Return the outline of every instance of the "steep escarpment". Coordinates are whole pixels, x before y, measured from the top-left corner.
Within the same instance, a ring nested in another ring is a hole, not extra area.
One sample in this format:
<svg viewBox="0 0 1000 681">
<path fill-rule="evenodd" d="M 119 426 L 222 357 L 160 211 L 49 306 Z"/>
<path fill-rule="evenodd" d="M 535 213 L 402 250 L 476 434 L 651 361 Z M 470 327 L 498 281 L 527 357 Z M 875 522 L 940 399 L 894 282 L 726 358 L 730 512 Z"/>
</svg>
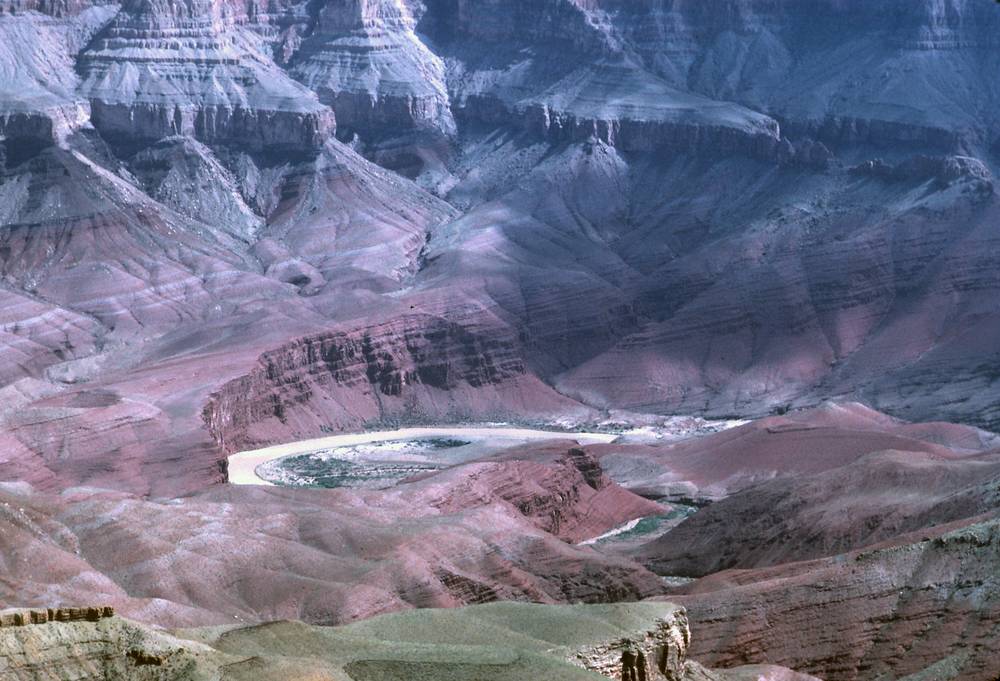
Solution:
<svg viewBox="0 0 1000 681">
<path fill-rule="evenodd" d="M 706 161 L 683 164 L 688 173 L 617 174 L 651 191 L 646 217 L 655 227 L 622 230 L 615 246 L 633 265 L 647 271 L 649 287 L 635 302 L 641 327 L 604 354 L 569 370 L 555 385 L 569 395 L 592 395 L 601 381 L 613 381 L 622 388 L 613 401 L 637 410 L 660 409 L 670 412 L 709 409 L 716 415 L 729 415 L 755 409 L 757 395 L 768 393 L 771 406 L 815 403 L 801 396 L 853 395 L 886 410 L 916 418 L 954 418 L 952 389 L 975 401 L 977 392 L 956 385 L 991 385 L 993 358 L 949 371 L 943 368 L 974 346 L 992 358 L 985 340 L 997 327 L 976 314 L 959 323 L 944 323 L 943 311 L 950 308 L 949 295 L 967 301 L 992 319 L 994 312 L 984 292 L 993 287 L 989 225 L 997 205 L 990 182 L 968 173 L 942 183 L 933 171 L 893 182 L 837 171 L 820 176 L 770 169 L 750 180 L 731 158 L 714 169 L 748 192 L 728 207 L 725 199 L 704 213 L 691 198 L 710 190 Z M 830 210 L 810 200 L 807 206 L 775 205 L 760 189 L 772 182 L 791 182 L 808 195 L 822 181 L 823 192 L 838 191 L 837 208 Z M 985 404 L 967 410 L 967 420 L 988 429 L 996 422 L 993 410 Z M 657 202 L 652 188 L 669 178 L 675 182 L 669 203 Z M 912 389 L 905 400 L 889 387 L 902 381 Z M 573 230 L 571 221 L 556 215 L 546 220 Z M 653 233 L 662 236 L 654 252 L 648 239 Z M 724 395 L 726 406 L 716 410 L 710 405 Z M 744 207 L 757 216 L 748 227 Z M 878 366 L 883 378 L 869 374 Z M 897 411 L 904 400 L 910 411 Z M 620 383 L 621 371 L 632 377 Z M 622 202 L 619 211 L 636 204 Z"/>
<path fill-rule="evenodd" d="M 35 7 L 29 3 L 25 8 L 8 8 L 11 13 L 5 13 L 0 5 L 0 167 L 11 167 L 49 147 L 86 124 L 89 114 L 89 106 L 84 98 L 77 94 L 78 78 L 74 71 L 74 54 L 115 14 L 115 6 L 70 3 L 64 6 L 60 3 Z M 56 15 L 71 14 L 71 18 L 60 20 L 41 12 L 49 12 Z"/>
<path fill-rule="evenodd" d="M 900 5 L 898 27 L 879 8 L 847 8 L 838 3 L 714 0 L 704 5 L 554 0 L 535 2 L 357 0 L 315 3 L 137 2 L 45 14 L 25 10 L 0 20 L 4 84 L 4 196 L 10 197 L 11 256 L 5 266 L 14 285 L 77 314 L 94 315 L 117 338 L 153 337 L 185 324 L 178 337 L 198 338 L 197 325 L 229 315 L 228 300 L 248 301 L 261 285 L 260 305 L 290 296 L 310 333 L 367 307 L 420 311 L 426 290 L 444 299 L 458 290 L 475 311 L 501 309 L 504 342 L 531 372 L 578 401 L 605 407 L 721 415 L 815 402 L 828 395 L 865 399 L 895 412 L 997 421 L 987 395 L 994 383 L 990 296 L 992 182 L 988 151 L 997 88 L 985 69 L 994 13 L 968 3 Z M 79 230 L 103 224 L 102 253 L 123 223 L 136 235 L 124 252 L 139 251 L 98 286 L 80 280 L 73 254 L 86 252 Z M 394 167 L 392 152 L 408 157 L 425 192 L 332 141 L 331 108 L 347 121 L 343 136 L 360 152 Z M 317 434 L 313 428 L 380 418 L 376 399 L 347 419 L 309 415 L 284 433 Z M 167 272 L 137 263 L 172 230 L 182 236 Z M 388 412 L 442 414 L 444 400 L 422 389 L 384 399 L 433 402 L 417 407 L 390 405 Z M 34 283 L 17 260 L 31 224 L 46 225 L 29 258 L 45 265 Z M 278 338 L 284 313 L 254 309 L 274 323 L 253 356 L 298 337 L 302 328 Z M 478 335 L 493 312 L 455 313 L 431 310 Z M 114 201 L 95 201 L 63 173 L 114 187 Z M 71 239 L 48 258 L 42 241 L 55 239 L 72 215 Z M 824 39 L 809 22 L 814 14 L 851 44 Z M 854 66 L 879 63 L 887 92 Z M 137 322 L 122 307 L 134 292 Z M 899 321 L 914 308 L 915 327 Z M 962 318 L 978 329 L 963 335 Z"/>
<path fill-rule="evenodd" d="M 593 491 L 578 473 L 560 488 L 568 495 L 559 524 L 548 510 L 529 502 L 547 498 L 532 477 L 540 471 L 548 481 L 574 470 L 562 463 L 531 463 L 523 459 L 498 465 L 473 463 L 403 482 L 388 490 L 271 488 L 224 486 L 181 500 L 144 500 L 132 495 L 82 488 L 61 496 L 43 493 L 25 485 L 0 487 L 0 535 L 3 539 L 5 578 L 0 599 L 35 608 L 73 604 L 91 595 L 131 617 L 176 626 L 290 618 L 325 624 L 342 623 L 400 609 L 456 606 L 502 600 L 605 603 L 639 599 L 664 593 L 660 579 L 634 562 L 571 544 L 551 532 L 603 534 L 633 517 L 657 511 L 658 507 L 612 485 Z"/>
<path fill-rule="evenodd" d="M 317 25 L 295 54 L 290 67 L 290 73 L 318 94 L 321 101 L 333 106 L 342 132 L 360 132 L 368 137 L 377 134 L 395 136 L 414 130 L 432 131 L 447 136 L 456 133 L 444 80 L 444 64 L 421 41 L 414 32 L 415 21 L 407 5 L 399 0 L 349 0 L 326 3 L 320 8 Z"/>
<path fill-rule="evenodd" d="M 1000 585 L 997 580 L 1000 540 L 997 520 L 989 519 L 922 533 L 897 542 L 820 561 L 790 564 L 762 570 L 723 572 L 687 586 L 688 596 L 670 596 L 687 606 L 695 636 L 690 654 L 712 664 L 725 665 L 767 661 L 796 668 L 833 681 L 893 677 L 962 679 L 992 681 L 996 674 L 993 639 L 1000 616 Z"/>
<path fill-rule="evenodd" d="M 550 453 L 535 446 L 531 451 L 506 454 L 497 462 L 476 463 L 439 476 L 444 481 L 460 475 L 441 497 L 432 503 L 443 511 L 452 511 L 498 500 L 511 504 L 520 513 L 544 530 L 569 542 L 576 543 L 640 517 L 663 514 L 669 509 L 625 491 L 604 474 L 596 460 L 581 449 L 553 449 Z"/>
<path fill-rule="evenodd" d="M 77 15 L 86 9 L 96 6 L 112 4 L 104 0 L 5 0 L 0 5 L 0 13 L 15 14 L 26 12 L 36 12 L 58 18 Z"/>
<path fill-rule="evenodd" d="M 684 609 L 665 602 L 614 606 L 542 606 L 522 603 L 489 605 L 448 611 L 408 612 L 341 627 L 315 627 L 292 621 L 185 630 L 178 637 L 116 616 L 99 622 L 79 622 L 20 627 L 15 631 L 0 631 L 0 669 L 15 681 L 42 678 L 90 680 L 124 678 L 146 681 L 188 681 L 223 677 L 235 681 L 262 681 L 351 679 L 355 681 L 396 680 L 419 676 L 457 681 L 476 679 L 525 679 L 542 669 L 551 681 L 583 681 L 601 677 L 618 680 L 644 678 L 656 681 L 738 681 L 744 679 L 775 681 L 813 681 L 808 677 L 775 666 L 712 671 L 685 657 L 690 641 Z M 637 653 L 645 658 L 641 667 L 629 656 Z M 40 664 L 25 663 L 29 654 L 37 656 Z"/>
<path fill-rule="evenodd" d="M 0 631 L 0 673 L 12 681 L 40 679 L 78 679 L 83 681 L 124 678 L 140 681 L 178 681 L 201 677 L 193 675 L 198 659 L 207 649 L 191 642 L 184 642 L 148 628 L 114 617 L 113 608 L 66 608 L 2 613 L 3 627 Z"/>
<path fill-rule="evenodd" d="M 474 418 L 476 414 L 492 414 L 498 418 L 534 414 L 571 407 L 573 403 L 552 391 L 531 374 L 516 350 L 518 343 L 504 328 L 474 330 L 434 316 L 406 315 L 398 319 L 357 331 L 345 331 L 304 338 L 262 355 L 253 372 L 224 386 L 205 407 L 204 420 L 218 442 L 229 451 L 254 443 L 330 428 L 336 429 L 401 420 Z"/>
<path fill-rule="evenodd" d="M 591 12 L 601 4 L 594 0 L 543 0 L 539 2 L 523 2 L 505 3 L 498 0 L 433 0 L 428 3 L 429 11 L 425 20 L 432 29 L 445 36 L 469 36 L 478 41 L 486 41 L 499 44 L 508 41 L 527 43 L 553 40 L 561 46 L 583 51 L 595 50 L 597 55 L 610 53 L 615 47 Z"/>
<path fill-rule="evenodd" d="M 659 619 L 653 629 L 616 640 L 585 647 L 576 653 L 576 659 L 581 665 L 606 677 L 622 681 L 630 681 L 685 678 L 687 672 L 686 659 L 691 637 L 685 610 L 677 610 L 670 616 Z"/>
<path fill-rule="evenodd" d="M 234 144 L 245 150 L 260 152 L 311 153 L 334 133 L 334 114 L 273 64 L 254 35 L 237 27 L 227 4 L 204 0 L 168 4 L 157 0 L 136 0 L 125 4 L 119 13 L 78 58 L 82 79 L 80 90 L 90 101 L 94 125 L 104 134 L 120 143 L 145 144 L 172 135 L 191 135 L 208 144 Z"/>
<path fill-rule="evenodd" d="M 510 106 L 497 97 L 486 95 L 468 95 L 456 113 L 468 121 L 478 123 L 489 122 L 500 125 L 511 125 L 532 135 L 554 144 L 597 141 L 616 147 L 625 152 L 651 152 L 662 150 L 724 155 L 735 154 L 776 161 L 785 150 L 795 150 L 790 146 L 782 146 L 778 123 L 765 117 L 755 117 L 749 112 L 738 112 L 746 115 L 746 120 L 735 126 L 709 116 L 706 120 L 672 115 L 668 107 L 661 109 L 646 109 L 637 101 L 629 111 L 615 110 L 599 112 L 586 105 L 565 109 L 558 108 L 558 103 L 543 101 L 518 102 Z M 684 109 L 691 104 L 687 97 L 680 97 L 675 108 Z M 599 76 L 609 82 L 615 80 L 615 73 Z M 795 153 L 787 153 L 787 160 L 794 160 Z M 713 108 L 706 100 L 706 108 Z"/>
<path fill-rule="evenodd" d="M 882 452 L 895 451 L 902 458 L 912 456 L 915 474 L 936 470 L 929 462 L 938 462 L 946 471 L 953 460 L 982 455 L 1000 445 L 1000 438 L 989 432 L 953 424 L 931 423 L 915 424 L 899 421 L 858 404 L 825 404 L 819 407 L 761 419 L 696 438 L 663 445 L 604 444 L 587 447 L 617 482 L 649 498 L 670 498 L 677 493 L 709 500 L 733 499 L 745 491 L 758 490 L 770 483 L 782 485 L 839 470 L 870 458 L 876 462 Z M 979 465 L 956 463 L 954 469 L 972 476 Z M 872 485 L 892 486 L 884 479 Z M 898 467 L 901 480 L 905 466 Z"/>
<path fill-rule="evenodd" d="M 861 144 L 929 147 L 953 151 L 993 140 L 988 130 L 997 123 L 995 115 L 976 102 L 991 101 L 994 113 L 998 90 L 988 75 L 995 62 L 998 16 L 989 3 L 960 1 L 938 2 L 930 0 L 859 5 L 820 0 L 805 2 L 718 0 L 703 3 L 611 2 L 600 3 L 613 14 L 616 28 L 634 48 L 646 66 L 675 85 L 684 85 L 707 96 L 735 101 L 779 117 L 790 136 L 809 134 L 829 144 Z M 970 91 L 948 75 L 957 72 L 976 84 Z"/>
<path fill-rule="evenodd" d="M 969 427 L 905 423 L 854 405 L 795 411 L 833 397 L 867 402 L 899 416 L 1000 426 L 1000 208 L 994 176 L 1000 140 L 1000 14 L 989 0 L 706 0 L 694 3 L 653 0 L 127 0 L 121 7 L 64 0 L 0 0 L 0 481 L 0 536 L 0 599 L 43 608 L 99 601 L 145 621 L 182 625 L 295 620 L 334 625 L 390 612 L 518 600 L 554 603 L 636 600 L 663 594 L 667 582 L 650 570 L 708 576 L 687 588 L 695 649 L 724 664 L 782 662 L 843 680 L 923 676 L 986 679 L 997 640 L 996 527 L 998 467 L 995 436 Z M 468 619 L 423 612 L 345 638 L 292 622 L 190 634 L 227 649 L 223 674 L 235 680 L 292 677 L 375 679 L 478 676 L 566 678 L 717 678 L 685 662 L 687 638 L 676 611 L 651 604 L 573 614 L 576 637 L 552 639 L 562 623 L 496 606 Z M 387 489 L 236 488 L 225 484 L 227 451 L 400 421 L 525 421 L 663 423 L 674 413 L 765 419 L 699 441 L 675 442 L 658 426 L 626 433 L 630 442 L 581 449 L 563 441 L 427 470 Z M 120 648 L 113 637 L 77 638 L 53 623 L 72 650 L 53 667 L 148 674 L 173 668 L 162 650 Z M 639 494 L 680 503 L 714 501 L 686 521 Z M 172 643 L 180 662 L 217 653 Z M 795 678 L 786 670 L 748 669 L 743 678 Z M 621 552 L 655 531 L 657 540 L 636 558 Z"/>
<path fill-rule="evenodd" d="M 676 150 L 700 153 L 744 154 L 776 161 L 781 134 L 776 120 L 738 104 L 694 93 L 685 84 L 673 83 L 640 64 L 615 23 L 615 15 L 605 10 L 601 2 L 577 2 L 569 0 L 504 3 L 469 1 L 429 3 L 420 24 L 446 65 L 447 83 L 456 116 L 468 127 L 511 126 L 554 144 L 597 139 L 629 151 Z"/>
</svg>

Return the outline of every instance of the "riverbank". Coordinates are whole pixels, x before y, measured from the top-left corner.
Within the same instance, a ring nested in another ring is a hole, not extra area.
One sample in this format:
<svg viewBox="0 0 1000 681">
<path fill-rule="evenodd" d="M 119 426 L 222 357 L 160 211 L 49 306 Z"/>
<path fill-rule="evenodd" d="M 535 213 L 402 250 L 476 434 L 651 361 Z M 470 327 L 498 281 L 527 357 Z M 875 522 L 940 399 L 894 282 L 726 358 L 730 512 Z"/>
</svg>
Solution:
<svg viewBox="0 0 1000 681">
<path fill-rule="evenodd" d="M 551 440 L 573 440 L 582 445 L 613 442 L 619 435 L 612 433 L 572 432 L 518 428 L 494 427 L 413 427 L 389 431 L 376 431 L 339 435 L 272 446 L 265 448 L 237 453 L 228 458 L 228 480 L 230 484 L 274 486 L 257 475 L 257 468 L 263 464 L 286 457 L 341 447 L 380 442 L 435 438 L 473 439 L 494 444 L 496 449 L 517 446 L 521 444 Z"/>
</svg>

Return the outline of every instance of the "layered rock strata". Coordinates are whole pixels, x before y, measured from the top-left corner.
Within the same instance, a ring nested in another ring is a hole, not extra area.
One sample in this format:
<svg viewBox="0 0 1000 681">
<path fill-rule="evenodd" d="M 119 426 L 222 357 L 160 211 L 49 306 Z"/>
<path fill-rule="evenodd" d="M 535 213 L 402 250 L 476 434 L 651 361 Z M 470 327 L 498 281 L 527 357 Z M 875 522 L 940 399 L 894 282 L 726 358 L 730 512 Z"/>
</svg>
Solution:
<svg viewBox="0 0 1000 681">
<path fill-rule="evenodd" d="M 678 609 L 671 616 L 658 619 L 653 629 L 615 640 L 583 648 L 576 653 L 575 661 L 586 668 L 616 681 L 679 681 L 687 676 L 686 659 L 691 637 L 689 629 L 686 611 Z"/>
<path fill-rule="evenodd" d="M 0 627 L 11 627 L 24 626 L 54 622 L 96 622 L 102 619 L 114 616 L 114 608 L 110 606 L 99 606 L 97 607 L 76 607 L 48 608 L 44 610 L 27 610 L 23 611 L 9 610 L 0 612 Z"/>
<path fill-rule="evenodd" d="M 225 385 L 205 407 L 203 418 L 216 440 L 230 452 L 259 441 L 254 433 L 307 432 L 323 425 L 328 428 L 356 427 L 361 424 L 425 418 L 461 419 L 481 410 L 498 416 L 535 413 L 570 407 L 573 403 L 542 386 L 515 352 L 516 342 L 505 329 L 491 328 L 477 331 L 436 317 L 415 315 L 358 331 L 339 332 L 304 338 L 264 354 L 252 372 Z"/>
<path fill-rule="evenodd" d="M 640 638 L 655 648 L 678 645 L 685 612 L 669 603 L 614 606 L 543 606 L 521 603 L 472 607 L 449 611 L 413 611 L 344 627 L 315 627 L 291 621 L 185 630 L 178 637 L 116 616 L 96 622 L 55 623 L 45 627 L 23 627 L 0 630 L 0 673 L 13 681 L 34 681 L 41 678 L 92 681 L 121 678 L 133 681 L 185 681 L 221 678 L 234 681 L 338 680 L 369 681 L 418 677 L 462 681 L 477 679 L 524 679 L 541 670 L 553 681 L 585 681 L 599 677 L 592 669 L 604 669 L 603 660 L 620 657 L 625 642 Z M 664 676 L 654 669 L 648 679 L 680 681 L 815 681 L 776 666 L 711 671 L 689 660 L 681 665 L 668 664 Z M 622 680 L 621 668 L 611 665 L 605 678 Z"/>
<path fill-rule="evenodd" d="M 313 33 L 303 41 L 290 66 L 290 73 L 319 95 L 320 101 L 331 105 L 336 112 L 339 126 L 347 131 L 359 131 L 367 136 L 375 134 L 395 136 L 414 129 L 436 132 L 449 137 L 456 132 L 445 84 L 444 63 L 421 42 L 414 32 L 415 21 L 407 5 L 400 0 L 336 0 L 323 4 Z"/>
<path fill-rule="evenodd" d="M 935 678 L 992 681 L 995 677 L 995 637 L 1000 615 L 1000 586 L 997 579 L 1000 542 L 997 519 L 947 526 L 876 547 L 820 561 L 794 563 L 758 571 L 726 571 L 692 584 L 686 597 L 670 596 L 687 606 L 695 636 L 690 654 L 711 664 L 726 665 L 766 662 L 788 666 L 834 681 L 879 678 Z"/>
<path fill-rule="evenodd" d="M 253 34 L 238 29 L 229 5 L 203 0 L 169 3 L 157 0 L 131 0 L 80 56 L 79 65 L 82 75 L 81 92 L 90 100 L 94 125 L 111 140 L 121 137 L 139 146 L 173 135 L 190 135 L 208 144 L 231 145 L 257 152 L 313 153 L 334 132 L 334 114 L 272 63 Z"/>
</svg>

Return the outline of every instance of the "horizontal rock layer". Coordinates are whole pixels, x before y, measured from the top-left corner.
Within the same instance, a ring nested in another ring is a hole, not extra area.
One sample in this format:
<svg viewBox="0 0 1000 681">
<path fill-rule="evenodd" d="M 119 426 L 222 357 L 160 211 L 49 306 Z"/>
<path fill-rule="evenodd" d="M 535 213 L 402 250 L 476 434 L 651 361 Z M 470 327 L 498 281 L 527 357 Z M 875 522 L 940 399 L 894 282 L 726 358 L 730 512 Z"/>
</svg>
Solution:
<svg viewBox="0 0 1000 681">
<path fill-rule="evenodd" d="M 437 317 L 405 316 L 398 320 L 361 330 L 308 337 L 264 354 L 253 371 L 223 387 L 206 406 L 203 419 L 217 440 L 231 452 L 255 440 L 253 434 L 271 428 L 274 434 L 316 428 L 321 423 L 330 428 L 358 427 L 363 424 L 412 419 L 460 419 L 486 412 L 498 416 L 530 413 L 530 409 L 548 410 L 568 403 L 536 383 L 515 351 L 516 343 L 503 329 L 472 330 Z"/>
<path fill-rule="evenodd" d="M 687 605 L 695 637 L 690 654 L 711 664 L 728 665 L 767 661 L 806 671 L 834 681 L 927 674 L 932 678 L 957 678 L 988 681 L 995 677 L 992 648 L 1000 610 L 996 565 L 999 558 L 997 520 L 988 521 L 930 533 L 924 539 L 847 554 L 833 559 L 746 572 L 724 572 L 695 584 L 694 594 L 675 599 Z"/>
<path fill-rule="evenodd" d="M 122 136 L 136 144 L 149 143 L 170 135 L 192 135 L 209 144 L 236 145 L 248 150 L 293 153 L 313 152 L 334 133 L 334 114 L 317 102 L 311 93 L 295 83 L 261 53 L 261 46 L 248 34 L 237 27 L 227 5 L 202 0 L 178 3 L 137 0 L 127 4 L 80 56 L 81 92 L 91 101 L 93 123 L 104 134 L 119 141 Z"/>
</svg>

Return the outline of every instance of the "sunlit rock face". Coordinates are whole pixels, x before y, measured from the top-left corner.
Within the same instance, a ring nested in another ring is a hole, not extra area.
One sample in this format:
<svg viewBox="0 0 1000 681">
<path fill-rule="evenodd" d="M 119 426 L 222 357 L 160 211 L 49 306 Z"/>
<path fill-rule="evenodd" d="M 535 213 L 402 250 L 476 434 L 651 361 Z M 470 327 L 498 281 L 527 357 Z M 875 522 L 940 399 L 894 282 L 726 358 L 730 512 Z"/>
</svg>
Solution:
<svg viewBox="0 0 1000 681">
<path fill-rule="evenodd" d="M 333 133 L 333 114 L 274 65 L 264 53 L 264 46 L 254 34 L 236 28 L 234 12 L 228 5 L 200 0 L 176 2 L 138 0 L 126 4 L 111 23 L 78 58 L 82 75 L 81 91 L 90 99 L 94 124 L 106 136 L 122 136 L 141 145 L 171 135 L 189 135 L 209 144 L 231 144 L 247 150 L 311 152 Z"/>
</svg>

